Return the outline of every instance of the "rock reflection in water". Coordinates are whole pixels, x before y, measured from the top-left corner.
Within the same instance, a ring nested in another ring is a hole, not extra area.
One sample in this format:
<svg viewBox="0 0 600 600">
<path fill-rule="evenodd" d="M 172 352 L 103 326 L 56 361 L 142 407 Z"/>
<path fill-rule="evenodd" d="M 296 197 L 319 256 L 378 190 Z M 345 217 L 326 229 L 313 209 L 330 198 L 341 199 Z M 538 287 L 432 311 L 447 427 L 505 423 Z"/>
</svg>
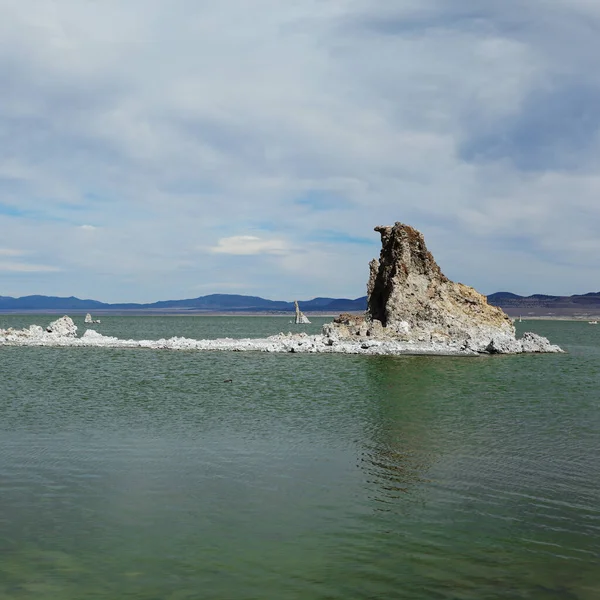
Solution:
<svg viewBox="0 0 600 600">
<path fill-rule="evenodd" d="M 369 485 L 373 486 L 373 499 L 379 503 L 378 510 L 390 509 L 389 505 L 418 493 L 419 485 L 428 481 L 428 473 L 437 459 L 436 443 L 434 439 L 436 413 L 432 393 L 439 384 L 439 379 L 447 368 L 449 359 L 432 359 L 424 357 L 403 357 L 396 359 L 372 359 L 365 365 L 372 401 L 366 410 L 369 420 L 365 437 L 364 448 L 359 457 L 359 464 L 367 476 Z"/>
</svg>

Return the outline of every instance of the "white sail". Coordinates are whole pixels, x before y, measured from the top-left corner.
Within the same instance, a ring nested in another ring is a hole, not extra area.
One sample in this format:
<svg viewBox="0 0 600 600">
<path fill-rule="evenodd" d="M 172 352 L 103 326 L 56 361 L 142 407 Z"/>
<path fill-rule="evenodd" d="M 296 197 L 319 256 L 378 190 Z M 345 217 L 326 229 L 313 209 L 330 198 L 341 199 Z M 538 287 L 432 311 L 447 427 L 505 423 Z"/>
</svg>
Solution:
<svg viewBox="0 0 600 600">
<path fill-rule="evenodd" d="M 297 324 L 310 324 L 310 322 L 308 318 L 300 311 L 299 306 L 297 301 L 294 301 L 296 313 L 295 322 Z"/>
<path fill-rule="evenodd" d="M 100 320 L 94 320 L 91 315 L 90 313 L 87 313 L 85 317 L 84 322 L 85 324 L 89 324 L 100 323 Z"/>
</svg>

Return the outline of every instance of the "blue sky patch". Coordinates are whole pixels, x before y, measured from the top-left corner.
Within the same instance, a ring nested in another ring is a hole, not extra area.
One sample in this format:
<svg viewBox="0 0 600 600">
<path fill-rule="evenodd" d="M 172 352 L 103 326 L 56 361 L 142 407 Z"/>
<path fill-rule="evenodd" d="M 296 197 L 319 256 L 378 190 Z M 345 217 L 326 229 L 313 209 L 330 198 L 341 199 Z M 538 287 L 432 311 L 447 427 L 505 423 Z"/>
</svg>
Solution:
<svg viewBox="0 0 600 600">
<path fill-rule="evenodd" d="M 307 207 L 317 211 L 337 210 L 351 207 L 352 203 L 335 192 L 320 190 L 312 190 L 294 200 L 294 204 Z"/>
<path fill-rule="evenodd" d="M 16 208 L 16 207 L 0 203 L 0 214 L 2 215 L 16 217 L 21 217 L 28 216 L 28 211 Z"/>
<path fill-rule="evenodd" d="M 364 245 L 378 247 L 380 246 L 380 241 L 378 236 L 374 234 L 373 238 L 354 236 L 341 231 L 333 230 L 317 230 L 308 237 L 309 241 L 313 241 L 334 243 L 347 244 Z"/>
</svg>

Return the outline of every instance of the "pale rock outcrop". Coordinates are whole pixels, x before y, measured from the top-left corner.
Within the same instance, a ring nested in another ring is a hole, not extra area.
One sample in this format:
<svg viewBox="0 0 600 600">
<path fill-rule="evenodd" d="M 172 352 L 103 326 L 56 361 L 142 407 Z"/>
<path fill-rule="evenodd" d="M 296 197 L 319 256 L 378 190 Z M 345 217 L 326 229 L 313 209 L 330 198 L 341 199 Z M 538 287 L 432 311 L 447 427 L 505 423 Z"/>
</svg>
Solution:
<svg viewBox="0 0 600 600">
<path fill-rule="evenodd" d="M 453 282 L 446 277 L 427 248 L 422 234 L 410 226 L 397 222 L 394 226 L 376 227 L 381 236 L 382 247 L 379 260 L 375 259 L 370 263 L 370 277 L 367 285 L 368 309 L 364 318 L 341 314 L 331 325 L 325 327 L 324 334 L 334 340 L 366 338 L 412 343 L 439 344 L 468 351 L 484 353 L 556 352 L 561 350 L 536 334 L 526 334 L 522 340 L 516 340 L 514 326 L 511 319 L 499 308 L 489 305 L 486 298 L 471 287 Z"/>
<path fill-rule="evenodd" d="M 71 318 L 67 316 L 64 316 L 50 323 L 46 329 L 47 332 L 61 337 L 76 337 L 77 333 L 77 327 Z"/>
<path fill-rule="evenodd" d="M 531 332 L 525 332 L 519 341 L 521 344 L 522 352 L 529 353 L 536 353 L 540 352 L 545 353 L 562 352 L 559 346 L 552 344 L 547 338 Z"/>
<path fill-rule="evenodd" d="M 19 331 L 12 328 L 5 329 L 0 329 L 0 344 L 9 345 L 67 345 L 72 341 L 77 340 L 77 327 L 69 316 L 64 316 L 52 322 L 44 329 L 38 325 L 32 325 Z"/>
<path fill-rule="evenodd" d="M 127 348 L 141 348 L 157 350 L 183 350 L 244 352 L 248 351 L 274 353 L 325 353 L 379 355 L 419 354 L 428 355 L 434 354 L 445 355 L 476 355 L 472 351 L 440 344 L 417 344 L 394 341 L 368 340 L 335 340 L 322 334 L 310 335 L 303 332 L 298 334 L 282 333 L 267 338 L 251 339 L 234 339 L 230 338 L 197 340 L 179 337 L 155 340 L 145 340 L 123 339 L 103 335 L 91 329 L 86 330 L 82 337 L 74 337 L 70 335 L 58 335 L 54 332 L 49 332 L 36 325 L 20 330 L 0 330 L 0 346 L 43 346 L 66 347 Z"/>
</svg>

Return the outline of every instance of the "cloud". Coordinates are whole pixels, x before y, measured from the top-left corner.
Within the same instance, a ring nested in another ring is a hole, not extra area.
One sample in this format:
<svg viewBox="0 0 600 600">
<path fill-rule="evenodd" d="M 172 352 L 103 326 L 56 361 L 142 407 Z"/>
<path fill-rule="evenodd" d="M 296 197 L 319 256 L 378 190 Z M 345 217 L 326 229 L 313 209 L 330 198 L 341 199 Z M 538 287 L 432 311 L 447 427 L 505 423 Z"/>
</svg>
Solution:
<svg viewBox="0 0 600 600">
<path fill-rule="evenodd" d="M 0 248 L 0 256 L 8 257 L 21 256 L 25 253 L 24 252 L 20 250 L 7 248 Z"/>
<path fill-rule="evenodd" d="M 216 246 L 210 248 L 210 252 L 220 254 L 243 255 L 262 255 L 266 254 L 275 255 L 281 255 L 289 252 L 290 250 L 286 242 L 279 239 L 262 239 L 258 237 L 246 235 L 236 236 L 218 239 Z"/>
<path fill-rule="evenodd" d="M 0 272 L 9 273 L 27 273 L 56 272 L 60 270 L 58 267 L 47 265 L 31 263 L 13 259 L 18 258 L 28 255 L 28 252 L 19 249 L 11 248 L 0 248 Z"/>
<path fill-rule="evenodd" d="M 60 269 L 52 266 L 8 261 L 0 261 L 0 272 L 25 273 L 48 272 L 55 272 L 60 271 Z"/>
<path fill-rule="evenodd" d="M 588 290 L 597 276 L 590 256 L 600 221 L 599 188 L 600 166 L 600 75 L 596 67 L 600 5 L 590 0 L 547 0 L 529 5 L 513 0 L 402 0 L 341 0 L 283 3 L 278 0 L 231 0 L 224 3 L 154 0 L 87 2 L 36 0 L 35 5 L 0 0 L 0 85 L 4 93 L 0 109 L 0 223 L 6 248 L 21 248 L 25 239 L 31 260 L 56 265 L 61 271 L 11 281 L 16 292 L 96 297 L 108 301 L 142 301 L 191 296 L 197 281 L 227 282 L 222 273 L 244 289 L 274 297 L 355 296 L 363 294 L 367 261 L 378 252 L 373 226 L 403 220 L 421 229 L 447 272 L 486 291 L 569 293 Z M 199 261 L 197 245 L 212 249 Z"/>
</svg>

